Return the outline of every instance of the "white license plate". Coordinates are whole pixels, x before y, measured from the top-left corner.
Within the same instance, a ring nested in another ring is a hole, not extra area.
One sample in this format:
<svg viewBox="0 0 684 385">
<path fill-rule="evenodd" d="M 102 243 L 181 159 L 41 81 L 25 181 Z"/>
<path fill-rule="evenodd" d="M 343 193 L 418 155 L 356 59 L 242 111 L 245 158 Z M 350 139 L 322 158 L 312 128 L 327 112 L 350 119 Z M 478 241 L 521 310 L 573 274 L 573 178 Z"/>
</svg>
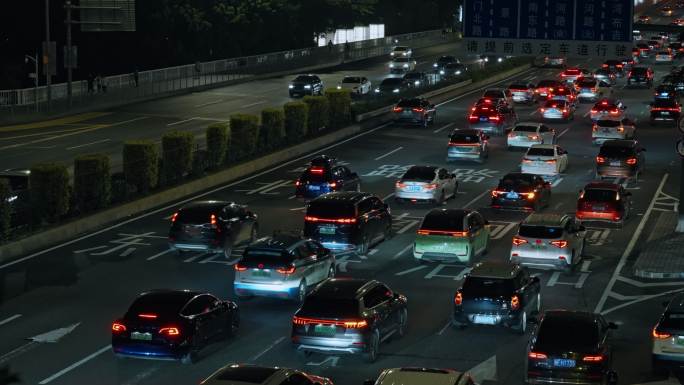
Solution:
<svg viewBox="0 0 684 385">
<path fill-rule="evenodd" d="M 489 315 L 475 315 L 473 322 L 477 324 L 481 324 L 492 325 L 496 324 L 496 317 Z"/>
<path fill-rule="evenodd" d="M 327 226 L 329 227 L 320 227 L 319 230 L 319 234 L 321 234 L 332 235 L 336 233 L 336 229 L 335 227 L 331 227 Z"/>
<path fill-rule="evenodd" d="M 616 161 L 612 162 L 610 162 L 610 165 L 613 166 L 620 166 L 621 164 L 622 163 L 618 161 L 614 162 Z"/>
<path fill-rule="evenodd" d="M 152 339 L 152 335 L 149 333 L 132 332 L 130 337 L 132 340 L 136 340 L 151 341 Z"/>
<path fill-rule="evenodd" d="M 670 115 L 670 112 L 664 111 L 660 113 L 663 115 Z"/>
</svg>

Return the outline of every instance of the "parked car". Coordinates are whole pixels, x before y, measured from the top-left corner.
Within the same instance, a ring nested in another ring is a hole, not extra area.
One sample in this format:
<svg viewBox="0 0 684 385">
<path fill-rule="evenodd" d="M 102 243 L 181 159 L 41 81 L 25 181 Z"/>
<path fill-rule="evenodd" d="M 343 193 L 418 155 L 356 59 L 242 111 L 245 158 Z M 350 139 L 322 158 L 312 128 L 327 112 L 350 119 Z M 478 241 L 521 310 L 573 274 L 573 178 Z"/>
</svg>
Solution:
<svg viewBox="0 0 684 385">
<path fill-rule="evenodd" d="M 334 278 L 325 281 L 316 287 L 306 298 L 301 308 L 296 311 L 292 320 L 291 341 L 297 352 L 305 357 L 313 352 L 341 354 L 363 354 L 365 360 L 370 363 L 375 362 L 378 356 L 381 342 L 393 335 L 405 336 L 408 317 L 406 297 L 392 290 L 384 283 L 374 280 L 344 278 L 346 279 Z"/>
<path fill-rule="evenodd" d="M 606 119 L 597 120 L 592 127 L 592 145 L 599 145 L 608 140 L 617 139 L 634 139 L 636 130 L 636 126 L 634 121 L 628 118 L 623 118 L 622 120 Z"/>
<path fill-rule="evenodd" d="M 489 141 L 490 137 L 478 129 L 456 129 L 450 134 L 447 152 L 447 161 L 464 160 L 474 160 L 482 164 L 489 155 Z"/>
<path fill-rule="evenodd" d="M 513 238 L 510 256 L 511 261 L 525 266 L 543 268 L 551 268 L 573 273 L 580 262 L 585 248 L 585 228 L 570 215 L 554 213 L 533 213 L 523 220 L 519 226 L 516 234 Z"/>
<path fill-rule="evenodd" d="M 582 222 L 607 222 L 617 224 L 621 227 L 630 215 L 632 205 L 631 200 L 631 192 L 628 191 L 620 184 L 605 182 L 592 182 L 584 186 L 580 193 L 577 202 L 575 218 Z"/>
<path fill-rule="evenodd" d="M 335 259 L 330 250 L 324 247 L 318 242 L 311 239 L 285 234 L 277 234 L 273 236 L 261 238 L 247 247 L 239 261 L 234 265 L 235 273 L 233 287 L 235 294 L 241 298 L 256 296 L 262 296 L 295 300 L 302 303 L 309 288 L 327 279 L 335 276 Z"/>
<path fill-rule="evenodd" d="M 242 364 L 229 364 L 217 370 L 204 380 L 200 382 L 200 385 L 243 385 L 247 383 L 254 385 L 333 385 L 333 381 L 328 378 L 311 374 L 294 369 L 279 367 L 270 367 Z"/>
<path fill-rule="evenodd" d="M 529 147 L 521 163 L 521 172 L 551 177 L 557 177 L 563 172 L 565 172 L 568 166 L 568 155 L 566 151 L 558 145 L 550 144 L 535 144 Z"/>
<path fill-rule="evenodd" d="M 489 242 L 490 234 L 488 223 L 481 214 L 476 211 L 461 209 L 432 209 L 423 219 L 417 233 L 413 249 L 414 258 L 418 261 L 438 261 L 444 263 L 460 263 L 471 265 L 475 258 L 486 253 Z"/>
<path fill-rule="evenodd" d="M 426 99 L 419 97 L 399 100 L 392 110 L 393 114 L 393 122 L 396 124 L 410 124 L 425 127 L 434 123 L 436 118 L 436 106 Z"/>
<path fill-rule="evenodd" d="M 496 188 L 492 190 L 491 207 L 497 209 L 518 209 L 538 211 L 544 206 L 548 206 L 551 198 L 551 184 L 543 180 L 540 176 L 526 173 L 507 173 L 499 182 Z"/>
<path fill-rule="evenodd" d="M 455 174 L 449 172 L 446 169 L 434 166 L 422 166 L 416 165 L 409 168 L 395 184 L 395 199 L 398 203 L 403 202 L 428 202 L 437 205 L 443 205 L 448 199 L 455 198 L 458 186 Z"/>
<path fill-rule="evenodd" d="M 305 75 L 299 75 L 289 83 L 289 93 L 290 97 L 302 96 L 309 95 L 323 95 L 324 88 L 322 80 L 316 75 L 310 74 Z"/>
<path fill-rule="evenodd" d="M 645 149 L 635 140 L 608 140 L 603 143 L 596 158 L 596 179 L 602 179 L 605 177 L 621 177 L 638 179 L 645 166 Z"/>
<path fill-rule="evenodd" d="M 172 216 L 168 239 L 169 247 L 181 253 L 188 251 L 201 251 L 223 253 L 226 258 L 231 258 L 233 247 L 254 241 L 257 237 L 259 225 L 257 215 L 247 209 L 247 205 L 241 205 L 234 202 L 222 201 L 196 201 L 183 206 Z"/>
<path fill-rule="evenodd" d="M 336 159 L 323 155 L 314 158 L 298 178 L 295 182 L 295 195 L 300 198 L 310 199 L 315 198 L 326 193 L 337 191 L 360 191 L 360 178 L 357 173 L 352 171 L 346 166 L 337 164 Z"/>
<path fill-rule="evenodd" d="M 372 89 L 371 83 L 366 77 L 362 76 L 345 76 L 342 80 L 337 86 L 337 89 L 345 89 L 349 90 L 354 95 L 364 95 L 370 93 Z"/>
<path fill-rule="evenodd" d="M 462 285 L 456 292 L 454 296 L 454 306 L 452 322 L 457 329 L 462 329 L 472 324 L 491 325 L 497 325 L 510 328 L 520 334 L 525 334 L 528 322 L 535 318 L 541 310 L 540 280 L 536 277 L 530 277 L 527 271 L 519 265 L 508 262 L 498 261 L 486 261 L 477 264 L 465 277 Z"/>
</svg>

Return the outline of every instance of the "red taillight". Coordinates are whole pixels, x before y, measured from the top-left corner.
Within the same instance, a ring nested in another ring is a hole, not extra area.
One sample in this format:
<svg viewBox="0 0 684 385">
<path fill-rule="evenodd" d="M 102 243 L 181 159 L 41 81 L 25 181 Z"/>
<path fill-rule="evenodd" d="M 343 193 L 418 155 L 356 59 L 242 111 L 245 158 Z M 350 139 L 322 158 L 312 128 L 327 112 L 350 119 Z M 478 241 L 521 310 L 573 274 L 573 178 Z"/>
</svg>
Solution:
<svg viewBox="0 0 684 385">
<path fill-rule="evenodd" d="M 216 226 L 217 224 L 217 218 L 215 214 L 211 214 L 210 218 L 210 222 L 211 226 Z"/>
<path fill-rule="evenodd" d="M 179 328 L 172 326 L 168 327 L 164 327 L 160 329 L 159 330 L 159 334 L 160 334 L 172 337 L 176 337 L 180 335 L 180 331 Z"/>
<path fill-rule="evenodd" d="M 618 109 L 614 109 L 610 111 L 610 113 L 611 115 L 615 115 L 619 114 L 619 110 Z"/>
<path fill-rule="evenodd" d="M 342 218 L 334 219 L 322 218 L 311 216 L 305 216 L 305 221 L 312 222 L 327 222 L 331 223 L 352 224 L 357 222 L 356 218 Z"/>
<path fill-rule="evenodd" d="M 500 117 L 498 116 L 491 116 L 490 115 L 489 120 L 494 121 L 499 121 L 500 119 Z"/>
<path fill-rule="evenodd" d="M 556 159 L 552 159 L 550 160 L 546 160 L 545 163 L 554 164 L 556 163 Z"/>
<path fill-rule="evenodd" d="M 309 318 L 294 316 L 293 319 L 293 324 L 297 325 L 318 324 L 340 326 L 347 328 L 356 329 L 361 329 L 367 327 L 368 325 L 367 321 L 362 319 L 344 320 L 330 320 Z"/>
<path fill-rule="evenodd" d="M 295 266 L 290 266 L 288 267 L 278 268 L 277 271 L 279 273 L 287 275 L 293 274 L 295 271 Z"/>
<path fill-rule="evenodd" d="M 511 298 L 511 309 L 514 310 L 518 310 L 520 307 L 520 300 L 518 296 L 517 295 L 513 295 Z"/>
<path fill-rule="evenodd" d="M 457 292 L 454 298 L 454 304 L 457 305 L 461 305 L 462 303 L 462 296 L 461 292 Z"/>
<path fill-rule="evenodd" d="M 592 124 L 592 131 L 598 131 L 598 127 L 595 123 L 593 126 Z"/>
<path fill-rule="evenodd" d="M 415 112 L 420 113 L 424 112 L 424 109 L 422 108 L 413 108 L 412 111 Z"/>
<path fill-rule="evenodd" d="M 242 265 L 239 264 L 241 263 L 236 263 L 234 266 L 235 271 L 246 271 L 247 269 L 247 267 Z"/>
<path fill-rule="evenodd" d="M 596 109 L 592 109 L 589 111 L 593 114 L 597 113 L 599 111 Z"/>
<path fill-rule="evenodd" d="M 406 187 L 406 184 L 402 183 L 404 182 L 398 181 L 395 183 L 395 187 L 398 188 L 402 189 Z"/>
<path fill-rule="evenodd" d="M 601 355 L 590 355 L 583 357 L 583 361 L 586 362 L 599 362 L 603 361 L 604 357 Z"/>
<path fill-rule="evenodd" d="M 337 183 L 335 182 L 329 182 L 328 184 L 331 189 L 335 189 L 337 187 Z"/>
<path fill-rule="evenodd" d="M 470 123 L 474 123 L 478 121 L 478 117 L 474 115 L 470 115 L 468 118 Z"/>
<path fill-rule="evenodd" d="M 344 321 L 344 327 L 350 329 L 360 329 L 364 328 L 368 326 L 368 324 L 366 320 L 355 320 L 353 321 Z"/>
<path fill-rule="evenodd" d="M 546 354 L 542 353 L 534 352 L 529 352 L 528 354 L 528 358 L 535 360 L 545 360 L 548 358 Z"/>
<path fill-rule="evenodd" d="M 171 218 L 171 222 L 174 223 L 175 223 L 175 220 L 176 222 L 178 216 L 178 212 L 177 212 L 173 214 Z"/>
<path fill-rule="evenodd" d="M 144 313 L 142 314 L 138 314 L 138 317 L 146 319 L 156 319 L 157 317 L 157 315 L 156 314 Z"/>
<path fill-rule="evenodd" d="M 666 333 L 658 331 L 656 326 L 652 330 L 652 337 L 658 339 L 667 339 L 671 337 L 672 336 L 670 333 Z"/>
<path fill-rule="evenodd" d="M 321 174 L 325 171 L 323 170 L 325 169 L 317 167 L 313 167 L 309 169 L 310 172 L 316 174 Z"/>
<path fill-rule="evenodd" d="M 555 246 L 559 248 L 566 248 L 568 244 L 568 241 L 564 240 L 554 240 L 556 241 L 551 241 L 550 244 Z"/>
<path fill-rule="evenodd" d="M 112 332 L 117 333 L 125 332 L 127 329 L 125 325 L 121 323 L 117 322 L 114 322 L 112 325 Z"/>
<path fill-rule="evenodd" d="M 518 246 L 522 244 L 528 243 L 529 242 L 525 239 L 515 236 L 514 236 L 512 241 L 513 245 Z"/>
<path fill-rule="evenodd" d="M 464 237 L 469 235 L 468 231 L 453 231 L 437 230 L 421 229 L 417 231 L 417 234 L 422 235 L 448 235 L 456 237 Z"/>
<path fill-rule="evenodd" d="M 563 113 L 567 113 L 569 111 L 567 109 L 563 109 L 562 111 Z"/>
<path fill-rule="evenodd" d="M 432 184 L 428 184 L 423 187 L 427 190 L 433 190 L 437 188 L 438 187 L 437 184 L 431 183 Z"/>
<path fill-rule="evenodd" d="M 542 113 L 545 112 L 545 108 L 540 108 L 540 110 Z"/>
<path fill-rule="evenodd" d="M 492 194 L 492 197 L 497 197 L 499 195 L 507 193 L 505 191 L 493 190 L 491 194 Z"/>
<path fill-rule="evenodd" d="M 621 127 L 617 127 L 617 131 L 620 132 L 624 132 L 624 128 L 620 126 Z"/>
<path fill-rule="evenodd" d="M 633 157 L 631 157 L 626 160 L 626 164 L 631 165 L 636 165 L 637 163 L 637 158 Z"/>
<path fill-rule="evenodd" d="M 398 113 L 403 111 L 403 108 L 401 107 L 394 107 L 393 110 L 393 112 Z"/>
<path fill-rule="evenodd" d="M 597 156 L 596 158 L 596 162 L 599 163 L 604 163 L 606 162 L 606 158 L 601 156 Z"/>
<path fill-rule="evenodd" d="M 298 325 L 305 325 L 308 323 L 306 319 L 295 316 L 293 318 L 293 324 Z"/>
<path fill-rule="evenodd" d="M 608 102 L 604 100 L 604 101 L 601 102 L 601 105 L 608 105 Z"/>
</svg>

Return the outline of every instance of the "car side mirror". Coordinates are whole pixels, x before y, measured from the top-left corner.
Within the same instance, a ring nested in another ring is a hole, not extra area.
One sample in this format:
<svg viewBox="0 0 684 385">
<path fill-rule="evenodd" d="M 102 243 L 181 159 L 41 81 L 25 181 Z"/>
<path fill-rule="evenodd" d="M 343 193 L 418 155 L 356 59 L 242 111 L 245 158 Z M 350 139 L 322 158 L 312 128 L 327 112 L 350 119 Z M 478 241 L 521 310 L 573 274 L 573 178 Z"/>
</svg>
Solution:
<svg viewBox="0 0 684 385">
<path fill-rule="evenodd" d="M 609 322 L 608 325 L 608 329 L 610 329 L 614 330 L 618 329 L 618 325 L 613 322 Z"/>
</svg>

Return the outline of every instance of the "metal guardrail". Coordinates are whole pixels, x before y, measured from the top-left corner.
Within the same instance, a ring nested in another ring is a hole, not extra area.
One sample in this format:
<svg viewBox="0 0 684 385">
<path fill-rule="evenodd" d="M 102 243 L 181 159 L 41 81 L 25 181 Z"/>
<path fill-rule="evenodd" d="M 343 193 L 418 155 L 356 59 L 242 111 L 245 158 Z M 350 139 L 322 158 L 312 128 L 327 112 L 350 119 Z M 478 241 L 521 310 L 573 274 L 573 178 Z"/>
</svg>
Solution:
<svg viewBox="0 0 684 385">
<path fill-rule="evenodd" d="M 103 77 L 104 88 L 93 83 L 89 90 L 88 82 L 84 80 L 72 82 L 72 106 L 67 105 L 67 83 L 55 84 L 51 86 L 51 105 L 47 106 L 47 87 L 8 90 L 0 90 L 0 114 L 18 114 L 42 112 L 56 113 L 95 106 L 109 106 L 179 91 L 214 85 L 228 84 L 267 74 L 326 65 L 332 65 L 384 55 L 396 44 L 408 44 L 415 48 L 432 45 L 451 37 L 446 35 L 440 30 L 426 31 L 350 43 L 346 49 L 344 44 L 327 47 L 317 47 L 227 59 L 139 72 L 137 78 L 134 73 Z"/>
</svg>

